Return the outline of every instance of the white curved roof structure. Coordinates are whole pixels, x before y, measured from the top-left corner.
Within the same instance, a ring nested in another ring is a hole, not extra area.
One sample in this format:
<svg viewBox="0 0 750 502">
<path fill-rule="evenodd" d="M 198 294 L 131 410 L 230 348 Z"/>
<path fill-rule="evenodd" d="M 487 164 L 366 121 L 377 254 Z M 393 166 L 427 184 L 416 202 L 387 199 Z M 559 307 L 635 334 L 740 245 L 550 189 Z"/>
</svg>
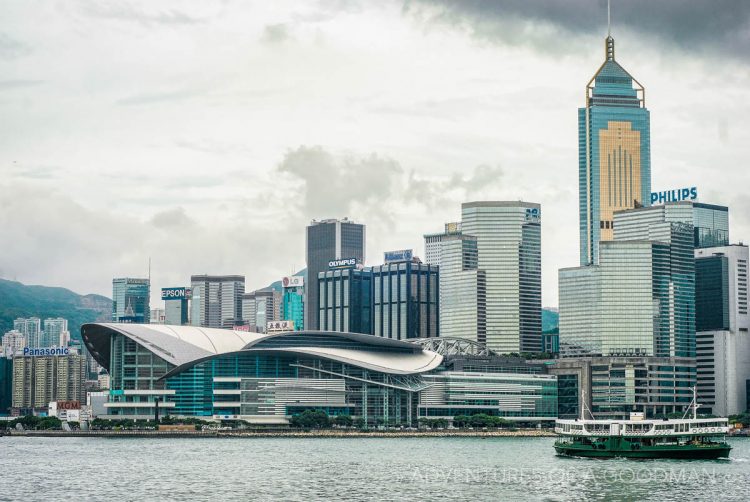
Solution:
<svg viewBox="0 0 750 502">
<path fill-rule="evenodd" d="M 134 341 L 175 366 L 163 378 L 179 373 L 201 362 L 220 355 L 241 352 L 285 352 L 328 359 L 384 373 L 399 375 L 419 374 L 437 368 L 443 360 L 442 355 L 414 344 L 365 334 L 316 331 L 304 331 L 264 334 L 241 331 L 184 326 L 114 323 L 94 323 L 82 325 L 81 334 L 87 348 L 99 364 L 109 369 L 109 358 L 110 338 L 115 334 L 120 334 Z"/>
</svg>

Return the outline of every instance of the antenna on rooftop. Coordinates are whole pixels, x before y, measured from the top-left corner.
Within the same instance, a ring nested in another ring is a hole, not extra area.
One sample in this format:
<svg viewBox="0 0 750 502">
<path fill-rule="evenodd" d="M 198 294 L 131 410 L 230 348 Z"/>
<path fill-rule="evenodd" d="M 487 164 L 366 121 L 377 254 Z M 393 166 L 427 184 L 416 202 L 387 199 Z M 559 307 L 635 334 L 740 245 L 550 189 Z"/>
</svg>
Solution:
<svg viewBox="0 0 750 502">
<path fill-rule="evenodd" d="M 607 5 L 608 25 L 608 37 L 612 36 L 611 35 L 611 0 L 607 0 Z"/>
</svg>

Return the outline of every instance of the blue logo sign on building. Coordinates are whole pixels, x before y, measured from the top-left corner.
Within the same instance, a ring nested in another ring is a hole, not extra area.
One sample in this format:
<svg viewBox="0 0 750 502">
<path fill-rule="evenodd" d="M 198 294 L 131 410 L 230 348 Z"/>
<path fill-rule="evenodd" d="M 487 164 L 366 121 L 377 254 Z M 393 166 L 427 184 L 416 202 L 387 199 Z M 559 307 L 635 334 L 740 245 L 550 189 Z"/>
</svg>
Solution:
<svg viewBox="0 0 750 502">
<path fill-rule="evenodd" d="M 676 189 L 658 192 L 652 192 L 650 195 L 651 204 L 662 204 L 668 202 L 673 202 L 687 200 L 696 200 L 698 196 L 697 187 Z"/>
<path fill-rule="evenodd" d="M 178 288 L 162 288 L 161 298 L 164 300 L 182 300 L 191 298 L 191 288 L 180 287 Z"/>
<path fill-rule="evenodd" d="M 526 208 L 526 221 L 538 222 L 540 220 L 541 210 L 538 208 Z"/>
<path fill-rule="evenodd" d="M 406 250 L 388 251 L 384 253 L 384 263 L 398 262 L 411 261 L 413 258 L 413 249 L 404 249 Z"/>
</svg>

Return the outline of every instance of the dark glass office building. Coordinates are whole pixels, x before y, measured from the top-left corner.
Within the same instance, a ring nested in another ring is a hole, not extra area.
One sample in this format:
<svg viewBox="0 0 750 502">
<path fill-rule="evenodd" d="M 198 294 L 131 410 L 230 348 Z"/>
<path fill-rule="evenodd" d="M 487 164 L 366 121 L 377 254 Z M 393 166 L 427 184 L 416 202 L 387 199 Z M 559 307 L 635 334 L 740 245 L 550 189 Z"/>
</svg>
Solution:
<svg viewBox="0 0 750 502">
<path fill-rule="evenodd" d="M 353 268 L 327 270 L 318 274 L 319 320 L 318 329 L 328 331 L 372 334 L 372 272 L 368 269 L 361 270 Z"/>
<path fill-rule="evenodd" d="M 309 306 L 305 310 L 304 324 L 306 329 L 313 330 L 322 329 L 319 318 L 320 308 L 318 279 L 320 273 L 327 271 L 329 261 L 337 259 L 354 258 L 360 263 L 364 263 L 365 257 L 365 226 L 345 219 L 341 220 L 331 219 L 319 221 L 314 221 L 307 227 L 306 242 L 306 258 L 308 282 L 305 293 L 305 305 Z"/>
<path fill-rule="evenodd" d="M 698 332 L 730 329 L 729 308 L 729 266 L 728 257 L 724 255 L 715 255 L 695 259 L 695 287 L 696 331 Z"/>
<path fill-rule="evenodd" d="M 427 338 L 439 336 L 439 312 L 438 308 L 439 288 L 438 267 L 409 260 L 372 267 L 373 283 L 373 335 L 395 339 Z"/>
</svg>

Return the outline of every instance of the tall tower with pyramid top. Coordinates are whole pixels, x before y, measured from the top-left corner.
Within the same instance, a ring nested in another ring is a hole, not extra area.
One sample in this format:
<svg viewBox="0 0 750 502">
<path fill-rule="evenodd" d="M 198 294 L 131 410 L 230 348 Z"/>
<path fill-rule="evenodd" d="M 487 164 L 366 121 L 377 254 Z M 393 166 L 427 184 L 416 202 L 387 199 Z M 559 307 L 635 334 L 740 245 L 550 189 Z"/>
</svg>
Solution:
<svg viewBox="0 0 750 502">
<path fill-rule="evenodd" d="M 605 60 L 586 86 L 584 107 L 578 109 L 579 135 L 579 172 L 580 262 L 582 266 L 599 263 L 599 242 L 613 239 L 613 216 L 616 211 L 649 205 L 651 186 L 650 143 L 650 114 L 645 105 L 645 91 L 642 85 L 615 60 L 615 40 L 609 33 L 605 40 Z"/>
</svg>

